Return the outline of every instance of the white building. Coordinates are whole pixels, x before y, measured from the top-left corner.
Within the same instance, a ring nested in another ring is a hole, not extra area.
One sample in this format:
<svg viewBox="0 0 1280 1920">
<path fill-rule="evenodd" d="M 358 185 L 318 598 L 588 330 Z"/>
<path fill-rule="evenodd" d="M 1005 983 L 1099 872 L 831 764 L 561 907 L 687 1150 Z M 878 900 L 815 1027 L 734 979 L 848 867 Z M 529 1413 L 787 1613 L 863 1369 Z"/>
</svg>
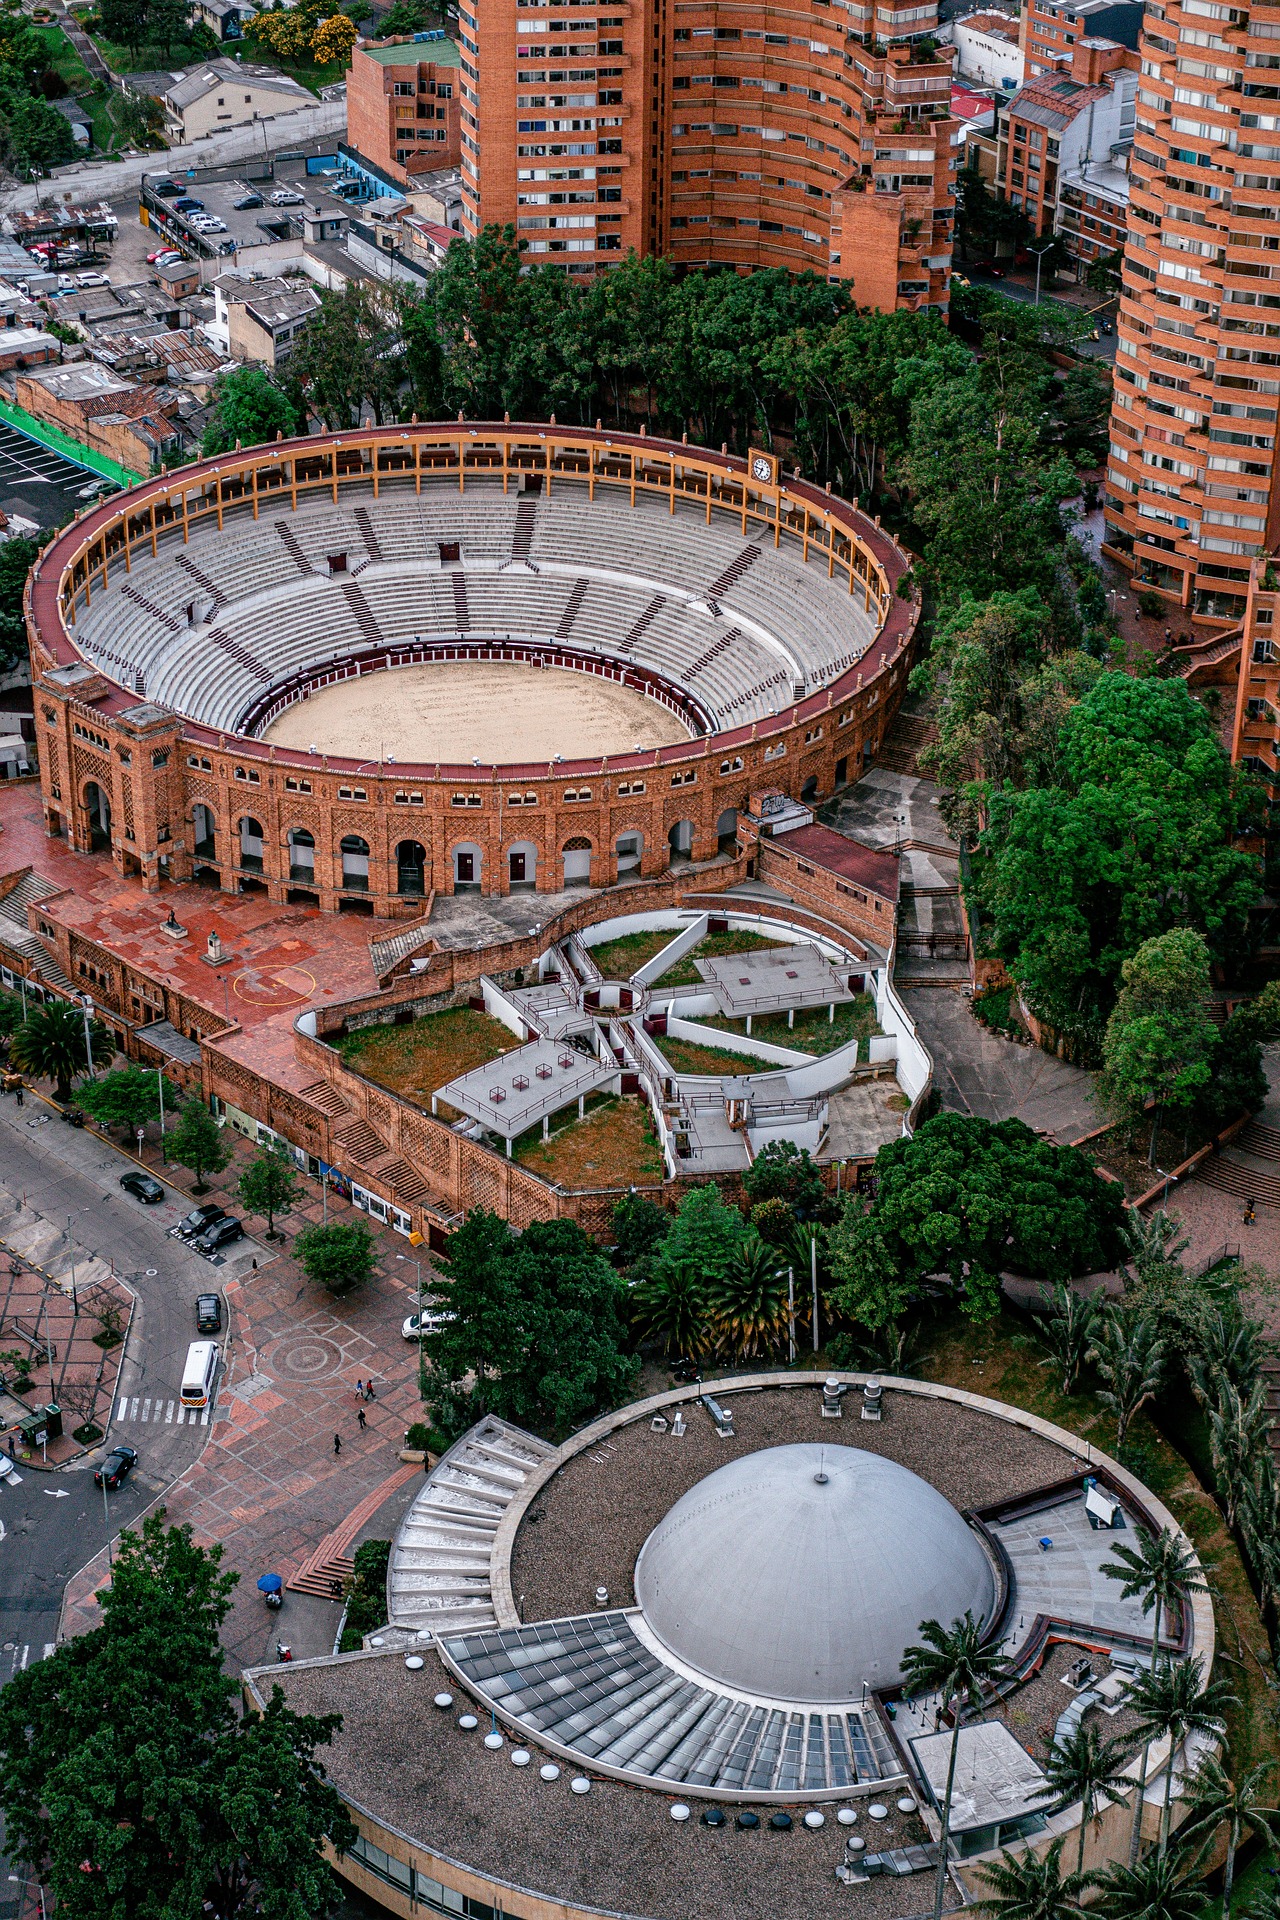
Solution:
<svg viewBox="0 0 1280 1920">
<path fill-rule="evenodd" d="M 952 35 L 957 51 L 957 76 L 964 81 L 989 88 L 1011 92 L 1023 84 L 1025 73 L 1025 56 L 1019 43 L 1017 20 L 1001 11 L 988 9 L 974 12 L 953 20 Z"/>
</svg>

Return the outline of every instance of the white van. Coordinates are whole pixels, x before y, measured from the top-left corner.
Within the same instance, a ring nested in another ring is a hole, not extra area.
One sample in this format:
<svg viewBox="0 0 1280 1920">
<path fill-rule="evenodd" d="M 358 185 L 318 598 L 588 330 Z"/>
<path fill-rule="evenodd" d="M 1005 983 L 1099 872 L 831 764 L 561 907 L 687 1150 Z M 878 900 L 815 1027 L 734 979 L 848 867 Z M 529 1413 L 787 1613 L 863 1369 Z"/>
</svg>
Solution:
<svg viewBox="0 0 1280 1920">
<path fill-rule="evenodd" d="M 190 1407 L 205 1407 L 209 1402 L 217 1367 L 218 1347 L 215 1341 L 195 1341 L 189 1346 L 181 1388 L 181 1404 Z"/>
</svg>

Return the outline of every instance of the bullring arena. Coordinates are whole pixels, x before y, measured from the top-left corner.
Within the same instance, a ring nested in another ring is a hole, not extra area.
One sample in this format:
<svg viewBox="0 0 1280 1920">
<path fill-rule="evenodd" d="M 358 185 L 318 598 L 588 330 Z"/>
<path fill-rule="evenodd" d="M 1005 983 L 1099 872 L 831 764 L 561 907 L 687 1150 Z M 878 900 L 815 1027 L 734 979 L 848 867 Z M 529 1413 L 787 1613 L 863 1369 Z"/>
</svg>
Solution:
<svg viewBox="0 0 1280 1920">
<path fill-rule="evenodd" d="M 250 1137 L 280 1136 L 303 1165 L 403 1232 L 442 1233 L 465 1207 L 488 1204 L 518 1222 L 565 1213 L 603 1231 L 619 1189 L 672 1190 L 697 1174 L 734 1182 L 764 1141 L 788 1136 L 847 1169 L 869 1161 L 928 1083 L 928 1062 L 891 990 L 899 858 L 818 826 L 813 809 L 872 765 L 904 689 L 919 610 L 907 556 L 858 508 L 783 472 L 774 454 L 735 456 L 598 430 L 454 422 L 278 442 L 181 469 L 85 512 L 44 551 L 27 588 L 42 807 L 6 819 L 0 894 L 0 967 L 38 992 L 87 994 L 128 1055 L 165 1066 Z"/>
</svg>

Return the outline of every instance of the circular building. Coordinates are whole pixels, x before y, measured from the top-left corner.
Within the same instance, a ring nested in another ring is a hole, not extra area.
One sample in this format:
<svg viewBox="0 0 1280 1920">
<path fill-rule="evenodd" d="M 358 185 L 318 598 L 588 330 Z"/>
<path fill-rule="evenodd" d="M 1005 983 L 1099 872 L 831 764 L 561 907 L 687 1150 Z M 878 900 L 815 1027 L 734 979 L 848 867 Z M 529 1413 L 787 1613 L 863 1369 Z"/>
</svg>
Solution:
<svg viewBox="0 0 1280 1920">
<path fill-rule="evenodd" d="M 866 1394 L 866 1377 L 765 1373 L 666 1393 L 604 1418 L 559 1447 L 488 1416 L 427 1473 L 399 1525 L 388 1562 L 388 1622 L 357 1654 L 250 1673 L 250 1692 L 263 1700 L 277 1681 L 298 1711 L 343 1715 L 325 1766 L 350 1807 L 361 1837 L 338 1871 L 390 1909 L 575 1920 L 588 1913 L 707 1920 L 747 1911 L 806 1920 L 833 1900 L 875 1920 L 904 1920 L 929 1902 L 953 1740 L 937 1700 L 906 1695 L 900 1666 L 927 1623 L 973 1618 L 1004 1664 L 999 1696 L 959 1727 L 949 1853 L 953 1903 L 1000 1850 L 1079 1834 L 1080 1806 L 1050 1812 L 1046 1768 L 1051 1747 L 1091 1714 L 1111 1738 L 1134 1725 L 1125 1694 L 1150 1651 L 1151 1620 L 1105 1571 L 1117 1541 L 1177 1524 L 1128 1472 L 1032 1414 L 947 1387 L 898 1379 Z M 1164 1622 L 1162 1653 L 1212 1663 L 1215 1627 L 1207 1596 L 1194 1594 Z M 1089 1820 L 1086 1864 L 1127 1857 L 1132 1807 L 1121 1802 Z M 1151 1748 L 1147 1790 L 1154 1836 L 1170 1753 Z"/>
<path fill-rule="evenodd" d="M 741 459 L 654 439 L 580 428 L 416 423 L 243 450 L 157 477 L 84 513 L 43 552 L 27 589 L 46 828 L 156 887 L 169 878 L 335 910 L 413 917 L 433 892 L 548 892 L 647 877 L 735 850 L 737 820 L 753 790 L 775 789 L 802 803 L 826 797 L 872 761 L 904 688 L 919 606 L 903 583 L 908 558 L 857 508 L 782 472 L 773 454 Z"/>
</svg>

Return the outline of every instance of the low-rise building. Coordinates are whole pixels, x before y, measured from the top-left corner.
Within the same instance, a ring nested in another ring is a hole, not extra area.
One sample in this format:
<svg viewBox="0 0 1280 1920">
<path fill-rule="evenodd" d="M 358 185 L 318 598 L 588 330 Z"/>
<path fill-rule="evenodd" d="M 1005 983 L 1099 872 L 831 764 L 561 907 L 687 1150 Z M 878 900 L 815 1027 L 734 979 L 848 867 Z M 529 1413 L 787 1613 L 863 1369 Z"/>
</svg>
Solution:
<svg viewBox="0 0 1280 1920">
<path fill-rule="evenodd" d="M 236 42 L 243 38 L 244 28 L 259 9 L 249 0 L 194 0 L 191 10 L 192 22 L 205 24 L 221 42 Z"/>
<path fill-rule="evenodd" d="M 214 282 L 215 318 L 207 333 L 214 350 L 224 348 L 229 357 L 242 362 L 251 361 L 274 367 L 287 357 L 298 336 L 320 306 L 320 298 L 313 285 L 303 278 L 246 280 L 234 275 L 222 275 Z"/>
<path fill-rule="evenodd" d="M 1118 253 L 1124 246 L 1128 218 L 1129 194 L 1128 147 L 1124 145 L 1100 160 L 1088 160 L 1062 171 L 1058 203 L 1056 229 L 1076 264 L 1079 277 L 1083 278 L 1091 265 Z"/>
<path fill-rule="evenodd" d="M 1089 37 L 1073 47 L 1071 72 L 1053 72 L 1031 80 L 1013 98 L 999 124 L 998 184 L 1011 205 L 1024 211 L 1036 235 L 1054 233 L 1058 228 L 1060 183 L 1090 162 L 1104 160 L 1133 140 L 1138 79 L 1138 57 L 1117 42 Z"/>
<path fill-rule="evenodd" d="M 952 24 L 952 38 L 957 51 L 957 72 L 960 78 L 982 86 L 1012 91 L 1021 85 L 1025 77 L 1025 56 L 1019 40 L 1017 17 L 987 8 L 958 18 Z"/>
<path fill-rule="evenodd" d="M 1020 21 L 1020 39 L 1026 59 L 1027 79 L 1056 71 L 1071 72 L 1074 50 L 1086 37 L 1113 40 L 1136 54 L 1143 13 L 1142 0 L 1028 0 Z"/>
<path fill-rule="evenodd" d="M 38 326 L 14 323 L 12 316 L 5 316 L 11 324 L 0 324 L 0 370 L 23 369 L 59 361 L 61 354 L 61 345 L 57 339 Z"/>
<path fill-rule="evenodd" d="M 218 57 L 181 75 L 160 97 L 171 133 L 187 143 L 234 125 L 250 123 L 314 105 L 314 96 L 300 83 L 274 69 Z"/>
<path fill-rule="evenodd" d="M 17 373 L 15 392 L 17 404 L 35 417 L 60 427 L 64 432 L 136 473 L 144 474 L 181 449 L 183 432 L 177 420 L 178 396 L 151 384 L 141 384 L 88 358 L 75 364 Z"/>
<path fill-rule="evenodd" d="M 419 175 L 458 165 L 460 158 L 459 48 L 451 41 L 439 35 L 403 37 L 356 47 L 347 81 L 347 139 L 358 155 L 404 186 Z"/>
</svg>

